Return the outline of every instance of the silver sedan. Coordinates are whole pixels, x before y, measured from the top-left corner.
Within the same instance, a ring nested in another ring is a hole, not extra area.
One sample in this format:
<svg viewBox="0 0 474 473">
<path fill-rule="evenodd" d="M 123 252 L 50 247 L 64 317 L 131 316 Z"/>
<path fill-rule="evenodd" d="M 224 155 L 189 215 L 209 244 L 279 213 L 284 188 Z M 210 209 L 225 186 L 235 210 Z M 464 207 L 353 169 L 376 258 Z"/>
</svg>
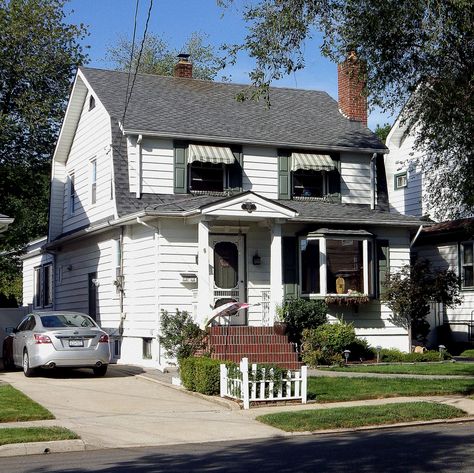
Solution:
<svg viewBox="0 0 474 473">
<path fill-rule="evenodd" d="M 30 377 L 35 373 L 36 368 L 75 367 L 89 367 L 93 369 L 95 375 L 102 376 L 106 374 L 107 369 L 110 358 L 109 337 L 89 316 L 81 313 L 60 311 L 30 313 L 10 335 L 11 363 L 23 369 L 25 376 Z"/>
</svg>

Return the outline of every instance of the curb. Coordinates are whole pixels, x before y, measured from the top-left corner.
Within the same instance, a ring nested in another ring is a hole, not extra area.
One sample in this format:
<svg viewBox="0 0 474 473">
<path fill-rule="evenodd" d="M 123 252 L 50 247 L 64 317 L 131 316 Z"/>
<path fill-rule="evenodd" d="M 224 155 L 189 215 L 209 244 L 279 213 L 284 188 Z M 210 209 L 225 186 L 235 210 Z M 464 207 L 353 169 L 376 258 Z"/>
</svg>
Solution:
<svg viewBox="0 0 474 473">
<path fill-rule="evenodd" d="M 425 421 L 404 422 L 404 423 L 389 424 L 366 426 L 350 428 L 330 429 L 314 431 L 296 432 L 288 432 L 282 431 L 286 436 L 291 437 L 315 435 L 329 435 L 345 433 L 351 433 L 368 431 L 385 430 L 397 428 L 407 428 L 412 427 L 433 425 L 452 424 L 470 423 L 474 422 L 474 417 L 459 417 L 452 419 L 444 419 Z"/>
<path fill-rule="evenodd" d="M 36 442 L 9 444 L 0 446 L 0 457 L 5 457 L 29 455 L 35 455 L 55 453 L 61 453 L 82 451 L 86 451 L 86 445 L 83 440 L 78 439 L 74 440 L 65 440 L 42 442 Z"/>
<path fill-rule="evenodd" d="M 163 386 L 183 393 L 188 395 L 202 399 L 228 409 L 229 410 L 235 410 L 240 411 L 241 409 L 240 405 L 233 401 L 226 399 L 222 398 L 218 398 L 215 396 L 210 396 L 195 392 L 189 391 L 180 386 L 176 386 L 153 378 L 145 375 L 138 375 L 134 376 Z"/>
</svg>

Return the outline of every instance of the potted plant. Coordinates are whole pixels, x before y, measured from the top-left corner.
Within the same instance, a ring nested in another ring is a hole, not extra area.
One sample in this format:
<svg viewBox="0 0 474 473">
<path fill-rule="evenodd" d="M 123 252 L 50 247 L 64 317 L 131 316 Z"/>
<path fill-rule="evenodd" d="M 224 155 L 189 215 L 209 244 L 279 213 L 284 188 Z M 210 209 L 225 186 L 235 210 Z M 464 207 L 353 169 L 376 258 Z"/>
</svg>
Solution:
<svg viewBox="0 0 474 473">
<path fill-rule="evenodd" d="M 276 316 L 274 322 L 274 331 L 276 335 L 286 335 L 287 333 L 288 327 L 288 323 L 286 322 L 285 315 L 284 307 L 279 305 L 276 308 Z"/>
</svg>

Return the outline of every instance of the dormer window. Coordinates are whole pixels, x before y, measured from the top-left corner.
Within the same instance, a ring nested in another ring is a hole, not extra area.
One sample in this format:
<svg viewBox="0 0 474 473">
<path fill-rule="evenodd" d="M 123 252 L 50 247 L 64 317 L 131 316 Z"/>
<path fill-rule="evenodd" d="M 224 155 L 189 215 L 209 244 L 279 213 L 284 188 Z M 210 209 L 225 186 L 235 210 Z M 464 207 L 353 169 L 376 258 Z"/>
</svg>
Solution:
<svg viewBox="0 0 474 473">
<path fill-rule="evenodd" d="M 89 111 L 93 110 L 95 108 L 96 104 L 96 102 L 94 96 L 91 95 L 89 98 Z"/>
</svg>

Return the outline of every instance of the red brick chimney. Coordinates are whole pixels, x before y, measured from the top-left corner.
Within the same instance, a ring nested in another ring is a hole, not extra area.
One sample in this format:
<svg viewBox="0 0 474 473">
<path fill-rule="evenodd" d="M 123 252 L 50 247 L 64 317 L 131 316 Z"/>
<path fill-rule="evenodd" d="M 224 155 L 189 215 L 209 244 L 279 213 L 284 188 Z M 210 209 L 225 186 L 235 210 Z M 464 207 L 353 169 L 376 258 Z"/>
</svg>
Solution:
<svg viewBox="0 0 474 473">
<path fill-rule="evenodd" d="M 183 78 L 193 78 L 192 71 L 193 67 L 191 62 L 189 60 L 189 54 L 182 53 L 178 55 L 179 60 L 174 67 L 174 77 Z"/>
<path fill-rule="evenodd" d="M 365 91 L 366 83 L 364 78 L 365 74 L 365 65 L 359 61 L 355 52 L 351 52 L 343 63 L 338 65 L 338 99 L 339 107 L 343 115 L 352 120 L 361 122 L 367 127 L 367 99 Z"/>
</svg>

